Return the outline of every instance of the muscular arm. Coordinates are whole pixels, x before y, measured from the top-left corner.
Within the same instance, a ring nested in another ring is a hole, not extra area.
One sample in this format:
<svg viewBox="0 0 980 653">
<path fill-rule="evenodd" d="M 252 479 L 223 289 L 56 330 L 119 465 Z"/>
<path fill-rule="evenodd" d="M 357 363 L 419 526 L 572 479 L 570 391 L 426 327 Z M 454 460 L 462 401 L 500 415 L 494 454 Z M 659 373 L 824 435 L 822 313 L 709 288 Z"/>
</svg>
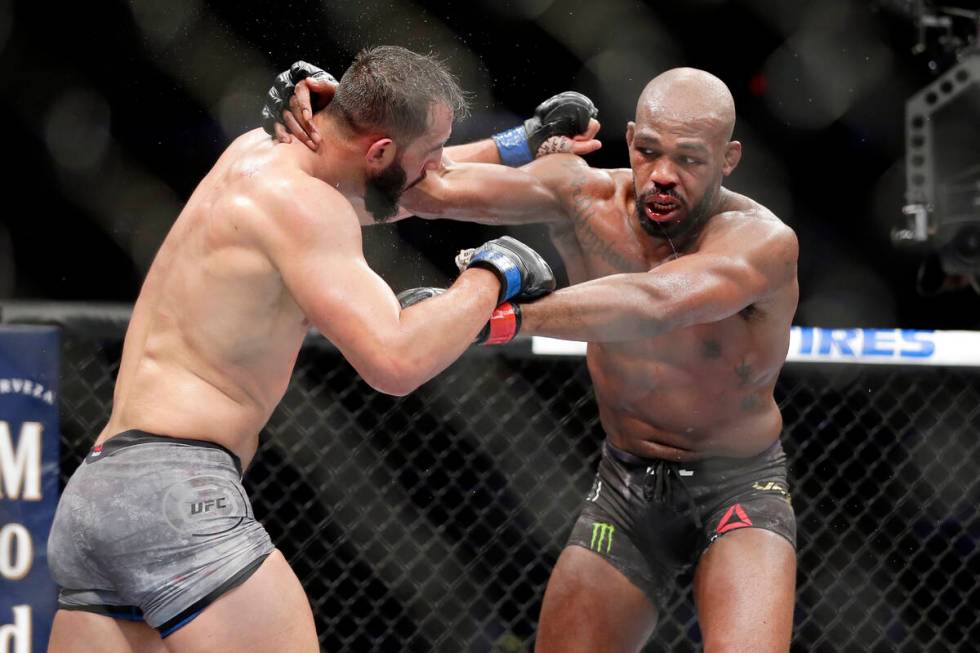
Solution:
<svg viewBox="0 0 980 653">
<path fill-rule="evenodd" d="M 533 303 L 522 305 L 522 333 L 591 342 L 611 342 L 644 339 L 696 324 L 715 322 L 730 316 L 795 281 L 798 245 L 794 233 L 779 222 L 768 221 L 763 225 L 742 225 L 725 228 L 699 251 L 665 263 L 648 272 L 614 275 L 571 286 Z"/>
<path fill-rule="evenodd" d="M 407 394 L 455 361 L 485 324 L 496 303 L 500 284 L 489 270 L 466 270 L 445 294 L 402 311 L 391 289 L 368 265 L 363 256 L 360 228 L 352 210 L 331 188 L 317 192 L 292 192 L 278 203 L 273 215 L 274 233 L 266 238 L 268 252 L 296 303 L 316 328 L 338 348 L 367 383 L 379 391 L 397 395 Z"/>
<path fill-rule="evenodd" d="M 498 148 L 492 139 L 486 138 L 475 142 L 447 147 L 444 151 L 444 157 L 447 163 L 470 163 L 501 164 Z"/>
<path fill-rule="evenodd" d="M 601 147 L 601 142 L 595 138 L 601 125 L 594 117 L 588 120 L 587 126 L 583 132 L 577 134 L 553 135 L 542 144 L 535 158 L 557 153 L 572 153 L 580 156 L 593 152 Z M 489 138 L 474 142 L 450 147 L 445 150 L 445 158 L 448 162 L 502 164 L 500 152 L 494 139 Z M 536 115 L 557 98 L 567 95 L 577 95 L 565 93 L 550 99 L 538 107 Z M 591 102 L 582 96 L 577 96 L 588 102 L 591 107 Z"/>
<path fill-rule="evenodd" d="M 466 164 L 475 163 L 477 170 L 493 165 L 501 165 L 498 149 L 492 139 L 485 139 L 476 142 L 445 148 L 440 170 L 427 176 L 421 186 L 438 188 L 439 182 L 434 180 L 445 178 L 451 169 L 458 170 L 461 163 L 466 170 Z M 424 192 L 414 189 L 406 192 L 401 199 L 398 213 L 386 222 L 392 222 L 415 216 L 422 217 L 438 217 L 439 205 Z M 362 225 L 376 224 L 361 202 L 354 206 Z M 487 224 L 497 223 L 494 219 L 488 218 L 482 221 Z M 473 218 L 468 221 L 480 222 L 480 218 Z M 418 207 L 418 211 L 413 210 L 413 206 Z M 431 210 L 425 213 L 426 206 Z"/>
<path fill-rule="evenodd" d="M 564 221 L 567 216 L 561 197 L 573 179 L 590 169 L 581 158 L 570 154 L 560 154 L 541 158 L 519 168 L 477 163 L 447 164 L 440 170 L 427 176 L 424 181 L 403 196 L 401 205 L 412 214 L 426 218 L 445 218 L 489 224 L 526 224 Z"/>
</svg>

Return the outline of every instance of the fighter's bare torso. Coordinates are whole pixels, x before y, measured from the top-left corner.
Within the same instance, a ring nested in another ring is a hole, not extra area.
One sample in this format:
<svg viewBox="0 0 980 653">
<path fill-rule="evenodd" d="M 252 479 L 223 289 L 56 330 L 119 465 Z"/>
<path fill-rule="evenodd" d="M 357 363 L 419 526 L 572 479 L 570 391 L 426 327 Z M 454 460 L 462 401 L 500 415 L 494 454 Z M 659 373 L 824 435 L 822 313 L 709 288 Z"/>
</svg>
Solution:
<svg viewBox="0 0 980 653">
<path fill-rule="evenodd" d="M 275 267 L 255 241 L 266 215 L 257 206 L 261 194 L 269 192 L 268 183 L 289 183 L 289 173 L 281 159 L 282 147 L 275 146 L 261 130 L 245 134 L 229 147 L 192 195 L 162 245 L 148 273 L 134 309 L 126 337 L 110 420 L 98 438 L 99 443 L 119 432 L 134 428 L 168 436 L 208 440 L 222 445 L 236 453 L 247 466 L 257 447 L 258 433 L 285 392 L 300 347 L 310 325 L 288 291 Z"/>
<path fill-rule="evenodd" d="M 614 445 L 641 456 L 688 460 L 711 456 L 750 456 L 763 450 L 778 438 L 783 422 L 772 392 L 788 348 L 789 328 L 797 304 L 798 290 L 795 280 L 771 291 L 766 298 L 721 321 L 693 326 L 641 340 L 589 344 L 587 359 L 604 428 Z M 571 220 L 551 225 L 553 238 L 573 284 L 618 273 L 656 271 L 656 267 L 674 256 L 670 243 L 643 232 L 636 218 L 632 172 L 628 169 L 601 170 L 578 167 L 562 196 L 564 212 Z M 768 210 L 748 198 L 722 188 L 719 210 L 709 219 L 695 240 L 678 253 L 682 256 L 696 251 L 708 238 L 726 238 L 731 226 L 741 221 L 777 221 Z M 730 247 L 740 246 L 734 238 Z"/>
</svg>

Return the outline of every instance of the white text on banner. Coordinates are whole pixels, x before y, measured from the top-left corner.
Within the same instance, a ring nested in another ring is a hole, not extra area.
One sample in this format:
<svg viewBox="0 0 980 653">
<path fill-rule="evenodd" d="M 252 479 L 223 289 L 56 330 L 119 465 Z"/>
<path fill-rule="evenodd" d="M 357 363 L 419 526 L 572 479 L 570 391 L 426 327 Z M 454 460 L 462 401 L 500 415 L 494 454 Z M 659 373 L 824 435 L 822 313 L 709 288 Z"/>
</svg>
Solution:
<svg viewBox="0 0 980 653">
<path fill-rule="evenodd" d="M 791 330 L 787 362 L 954 366 L 980 366 L 980 331 L 942 331 L 874 328 L 830 328 L 793 326 Z M 583 356 L 586 352 L 586 343 L 534 336 L 532 340 L 532 352 L 541 355 Z"/>
</svg>

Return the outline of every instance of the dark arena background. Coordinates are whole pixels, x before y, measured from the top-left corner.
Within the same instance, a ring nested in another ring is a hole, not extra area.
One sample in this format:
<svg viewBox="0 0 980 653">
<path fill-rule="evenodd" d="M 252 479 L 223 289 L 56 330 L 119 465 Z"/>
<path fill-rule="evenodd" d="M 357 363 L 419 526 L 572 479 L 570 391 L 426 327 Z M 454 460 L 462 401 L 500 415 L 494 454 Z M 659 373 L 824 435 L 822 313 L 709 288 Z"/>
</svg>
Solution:
<svg viewBox="0 0 980 653">
<path fill-rule="evenodd" d="M 362 47 L 391 43 L 442 55 L 472 96 L 473 115 L 455 129 L 452 144 L 476 140 L 519 123 L 545 98 L 568 89 L 584 92 L 599 106 L 603 149 L 587 157 L 594 167 L 628 166 L 624 132 L 644 83 L 667 67 L 698 66 L 723 78 L 735 96 L 744 159 L 726 185 L 765 204 L 795 230 L 800 240 L 800 301 L 790 358 L 777 387 L 799 528 L 799 568 L 793 651 L 971 651 L 980 639 L 980 517 L 980 349 L 973 334 L 980 322 L 980 2 L 889 0 L 694 0 L 671 2 L 556 0 L 225 2 L 152 0 L 58 3 L 0 0 L 0 118 L 5 126 L 4 207 L 0 214 L 0 323 L 58 325 L 60 332 L 60 480 L 67 480 L 107 418 L 128 312 L 153 256 L 190 193 L 232 138 L 258 125 L 261 102 L 275 74 L 302 58 L 339 75 Z M 246 483 L 258 516 L 296 570 L 310 597 L 323 651 L 531 651 L 545 584 L 591 482 L 603 436 L 584 360 L 579 354 L 545 355 L 527 339 L 502 348 L 475 350 L 407 398 L 373 392 L 323 339 L 310 335 L 289 391 L 267 428 Z M 450 282 L 455 251 L 508 232 L 537 247 L 565 279 L 544 227 L 501 228 L 412 219 L 364 230 L 367 259 L 395 290 Z M 646 651 L 694 651 L 701 646 L 691 596 L 677 591 Z M 5 574 L 0 583 L 0 653 L 44 650 L 15 648 L 18 632 L 4 593 L 13 596 L 16 573 Z M 0 534 L 0 571 L 14 567 L 13 537 Z M 943 352 L 934 362 L 902 358 L 909 351 Z M 43 538 L 35 536 L 34 555 L 43 558 Z M 888 360 L 871 360 L 886 344 Z"/>
</svg>

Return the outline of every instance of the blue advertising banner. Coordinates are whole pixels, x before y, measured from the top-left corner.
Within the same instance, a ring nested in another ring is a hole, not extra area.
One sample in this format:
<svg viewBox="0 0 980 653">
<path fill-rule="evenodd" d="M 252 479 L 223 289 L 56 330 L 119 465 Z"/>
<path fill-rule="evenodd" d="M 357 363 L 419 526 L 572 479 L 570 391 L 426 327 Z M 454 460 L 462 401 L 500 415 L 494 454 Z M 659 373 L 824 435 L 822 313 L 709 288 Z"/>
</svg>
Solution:
<svg viewBox="0 0 980 653">
<path fill-rule="evenodd" d="M 954 366 L 980 367 L 980 331 L 943 331 L 888 328 L 830 328 L 793 326 L 790 331 L 790 339 L 786 361 L 790 363 L 810 363 Z M 585 355 L 587 343 L 534 336 L 532 340 L 532 352 L 541 355 Z"/>
<path fill-rule="evenodd" d="M 56 606 L 57 591 L 49 573 L 46 558 L 46 544 L 58 500 L 59 451 L 58 388 L 60 351 L 60 332 L 54 327 L 5 327 L 0 327 L 0 653 L 40 653 L 45 651 Z"/>
</svg>

